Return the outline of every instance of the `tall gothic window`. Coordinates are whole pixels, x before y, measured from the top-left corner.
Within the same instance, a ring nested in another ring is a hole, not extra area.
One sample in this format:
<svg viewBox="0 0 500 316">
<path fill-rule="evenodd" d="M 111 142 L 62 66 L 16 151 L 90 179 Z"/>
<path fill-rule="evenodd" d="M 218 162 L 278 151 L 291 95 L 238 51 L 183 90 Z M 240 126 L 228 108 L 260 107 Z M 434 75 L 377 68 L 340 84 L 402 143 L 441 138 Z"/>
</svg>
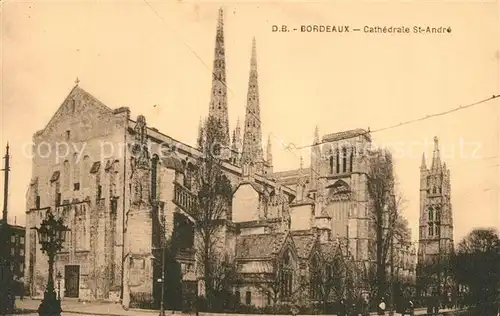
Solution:
<svg viewBox="0 0 500 316">
<path fill-rule="evenodd" d="M 151 189 L 151 193 L 152 199 L 153 201 L 157 200 L 157 192 L 158 178 L 157 173 L 158 169 L 158 165 L 159 157 L 156 155 L 154 155 L 152 159 L 152 163 L 151 182 L 152 184 Z"/>
<path fill-rule="evenodd" d="M 440 208 L 438 207 L 436 207 L 435 222 L 435 234 L 436 236 L 440 236 L 441 232 L 440 230 L 441 222 L 441 215 Z"/>
<path fill-rule="evenodd" d="M 429 222 L 433 222 L 434 220 L 434 212 L 432 207 L 430 207 L 428 211 L 428 220 Z"/>
<path fill-rule="evenodd" d="M 434 228 L 434 224 L 433 223 L 429 223 L 428 228 L 428 234 L 429 236 L 433 236 L 434 231 L 433 226 Z"/>
<path fill-rule="evenodd" d="M 353 170 L 354 155 L 355 153 L 355 148 L 354 146 L 351 150 L 350 157 L 349 167 L 349 171 L 352 172 Z"/>
<path fill-rule="evenodd" d="M 293 268 L 291 260 L 291 254 L 288 249 L 283 256 L 280 268 L 280 272 L 281 276 L 280 281 L 280 287 L 281 299 L 285 300 L 289 299 L 292 293 L 293 277 Z"/>
<path fill-rule="evenodd" d="M 336 173 L 340 173 L 340 154 L 338 150 L 336 152 Z"/>
<path fill-rule="evenodd" d="M 320 286 L 321 284 L 321 272 L 320 270 L 321 268 L 319 259 L 317 255 L 314 255 L 311 261 L 310 266 L 310 295 L 311 299 L 315 300 L 319 300 L 321 296 Z"/>
<path fill-rule="evenodd" d="M 79 190 L 80 186 L 80 166 L 78 162 L 78 154 L 74 152 L 72 164 L 73 172 L 73 178 L 74 190 Z"/>
<path fill-rule="evenodd" d="M 342 156 L 343 172 L 347 172 L 347 150 L 348 149 L 344 148 L 342 150 Z"/>
<path fill-rule="evenodd" d="M 58 179 L 55 184 L 55 205 L 56 207 L 61 205 L 61 198 L 60 187 L 60 183 Z"/>
<path fill-rule="evenodd" d="M 87 188 L 90 184 L 90 170 L 91 164 L 89 156 L 86 155 L 83 160 L 83 170 L 82 184 L 82 188 Z"/>
</svg>

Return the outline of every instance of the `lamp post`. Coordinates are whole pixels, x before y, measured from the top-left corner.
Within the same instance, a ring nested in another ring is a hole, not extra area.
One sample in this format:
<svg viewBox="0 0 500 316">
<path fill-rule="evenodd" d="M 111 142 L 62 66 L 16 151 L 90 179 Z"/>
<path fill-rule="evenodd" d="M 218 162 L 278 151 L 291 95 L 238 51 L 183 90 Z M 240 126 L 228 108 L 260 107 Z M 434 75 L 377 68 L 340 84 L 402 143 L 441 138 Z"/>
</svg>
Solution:
<svg viewBox="0 0 500 316">
<path fill-rule="evenodd" d="M 59 270 L 56 276 L 57 281 L 58 285 L 58 299 L 61 300 L 61 288 L 60 288 L 62 276 L 60 271 Z"/>
<path fill-rule="evenodd" d="M 49 210 L 46 215 L 39 228 L 35 227 L 31 228 L 37 231 L 41 247 L 41 251 L 47 254 L 49 267 L 47 284 L 43 299 L 38 309 L 39 316 L 56 316 L 61 314 L 61 302 L 56 297 L 54 286 L 54 277 L 53 273 L 54 269 L 54 260 L 56 253 L 60 251 L 63 247 L 63 243 L 66 238 L 66 234 L 70 229 L 64 225 L 62 218 L 55 219 L 55 218 L 51 211 Z"/>
</svg>

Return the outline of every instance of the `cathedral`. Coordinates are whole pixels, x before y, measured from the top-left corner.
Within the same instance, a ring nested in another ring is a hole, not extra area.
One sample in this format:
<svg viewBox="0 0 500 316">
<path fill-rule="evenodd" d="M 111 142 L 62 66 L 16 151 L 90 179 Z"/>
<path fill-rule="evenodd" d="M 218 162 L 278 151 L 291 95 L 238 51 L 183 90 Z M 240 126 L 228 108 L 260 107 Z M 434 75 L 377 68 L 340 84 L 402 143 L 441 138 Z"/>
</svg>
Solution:
<svg viewBox="0 0 500 316">
<path fill-rule="evenodd" d="M 33 297 L 42 296 L 47 279 L 47 259 L 37 246 L 37 236 L 31 227 L 37 227 L 48 211 L 62 218 L 71 231 L 55 261 L 56 272 L 62 272 L 61 296 L 92 300 L 106 300 L 120 302 L 127 308 L 137 297 L 157 297 L 161 279 L 161 266 L 158 262 L 162 239 L 177 240 L 181 246 L 176 259 L 181 265 L 184 294 L 204 294 L 196 251 L 196 216 L 192 213 L 196 200 L 196 185 L 194 179 L 199 158 L 203 155 L 198 146 L 190 146 L 148 126 L 146 118 L 142 114 L 133 120 L 127 107 L 111 108 L 80 87 L 78 81 L 47 125 L 33 136 L 33 149 L 32 177 L 26 200 L 27 227 L 26 250 L 26 281 Z M 239 122 L 232 134 L 229 128 L 223 13 L 220 9 L 217 25 L 211 94 L 208 113 L 221 125 L 221 143 L 231 150 L 222 164 L 224 175 L 231 184 L 233 192 L 229 213 L 219 234 L 218 246 L 230 256 L 243 280 L 280 272 L 280 302 L 316 299 L 312 277 L 314 269 L 332 257 L 358 269 L 356 275 L 367 274 L 374 261 L 374 231 L 371 224 L 370 199 L 367 188 L 368 159 L 362 153 L 370 148 L 371 139 L 369 132 L 357 129 L 320 136 L 316 128 L 311 146 L 311 164 L 306 168 L 301 161 L 299 169 L 280 172 L 274 172 L 271 142 L 269 138 L 264 152 L 261 119 L 256 39 L 252 43 L 245 116 L 242 129 Z M 261 307 L 275 303 L 268 289 L 248 280 L 233 290 L 242 303 Z M 397 255 L 398 273 L 411 282 L 415 269 L 411 249 L 402 246 Z M 311 289 L 307 292 L 298 290 L 305 280 L 311 280 Z M 202 123 L 199 129 L 200 143 L 204 137 L 204 127 Z M 430 182 L 434 184 L 433 171 L 437 170 L 433 163 Z M 446 192 L 444 185 L 439 187 L 439 194 Z M 360 280 L 356 286 L 364 288 Z"/>
<path fill-rule="evenodd" d="M 438 138 L 434 137 L 434 148 L 431 166 L 427 168 L 425 157 L 425 153 L 422 157 L 422 161 L 420 169 L 420 207 L 418 261 L 419 267 L 419 272 L 417 276 L 419 280 L 419 286 L 422 296 L 440 294 L 446 288 L 450 289 L 451 283 L 450 278 L 447 273 L 447 266 L 445 262 L 454 251 L 453 228 L 453 217 L 451 200 L 450 171 L 445 164 L 441 162 Z"/>
</svg>

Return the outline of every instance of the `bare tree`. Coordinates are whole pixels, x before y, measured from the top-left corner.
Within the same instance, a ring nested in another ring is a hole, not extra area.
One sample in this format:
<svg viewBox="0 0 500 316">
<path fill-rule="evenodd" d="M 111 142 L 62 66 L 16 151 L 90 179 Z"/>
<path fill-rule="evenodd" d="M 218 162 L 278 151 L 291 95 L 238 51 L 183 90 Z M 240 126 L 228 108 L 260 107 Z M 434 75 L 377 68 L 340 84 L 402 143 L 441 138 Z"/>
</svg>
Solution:
<svg viewBox="0 0 500 316">
<path fill-rule="evenodd" d="M 202 267 L 202 272 L 205 286 L 206 296 L 209 300 L 213 297 L 216 283 L 215 277 L 217 269 L 214 258 L 225 255 L 216 249 L 220 240 L 219 236 L 221 225 L 227 217 L 232 196 L 232 189 L 231 184 L 223 172 L 221 155 L 225 149 L 221 145 L 217 140 L 220 139 L 221 130 L 216 119 L 210 116 L 205 123 L 203 154 L 198 163 L 196 172 L 197 188 L 197 202 L 194 206 L 193 214 L 196 222 L 196 231 L 198 243 L 197 255 Z"/>
<path fill-rule="evenodd" d="M 341 256 L 335 255 L 325 255 L 321 262 L 315 262 L 314 257 L 311 263 L 310 274 L 310 293 L 312 299 L 319 302 L 322 306 L 323 312 L 327 313 L 327 305 L 331 298 L 332 294 L 338 298 L 343 296 L 343 291 L 346 286 L 348 281 L 347 267 Z"/>
<path fill-rule="evenodd" d="M 396 182 L 395 178 L 392 154 L 388 151 L 383 149 L 377 149 L 369 152 L 368 163 L 369 167 L 368 176 L 368 192 L 372 203 L 371 212 L 371 216 L 375 230 L 376 266 L 376 286 L 378 297 L 383 296 L 387 290 L 387 280 L 386 269 L 388 261 L 388 254 L 394 234 L 395 230 L 394 228 L 402 206 L 403 200 L 401 197 L 396 195 L 395 186 Z"/>
</svg>

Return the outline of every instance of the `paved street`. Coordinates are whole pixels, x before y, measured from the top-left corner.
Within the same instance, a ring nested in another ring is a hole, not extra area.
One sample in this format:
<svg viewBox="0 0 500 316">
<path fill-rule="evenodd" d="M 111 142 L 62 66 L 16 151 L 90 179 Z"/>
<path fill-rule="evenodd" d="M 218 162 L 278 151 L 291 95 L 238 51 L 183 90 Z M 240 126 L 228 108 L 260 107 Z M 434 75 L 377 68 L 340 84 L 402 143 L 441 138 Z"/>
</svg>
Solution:
<svg viewBox="0 0 500 316">
<path fill-rule="evenodd" d="M 93 316 L 97 315 L 110 316 L 147 316 L 158 315 L 158 311 L 154 310 L 146 310 L 134 309 L 124 310 L 119 304 L 107 303 L 101 303 L 97 302 L 89 303 L 80 302 L 76 300 L 62 300 L 62 307 L 64 311 L 61 315 L 82 315 Z M 36 310 L 40 303 L 40 300 L 28 299 L 16 301 L 16 307 L 22 309 Z M 222 314 L 200 313 L 201 316 L 209 316 L 213 315 L 222 316 L 229 316 L 235 314 Z M 415 316 L 427 314 L 425 309 L 418 309 L 415 312 Z M 31 314 L 23 314 L 26 315 L 38 315 L 36 312 Z M 166 312 L 167 315 L 171 315 L 171 312 Z M 400 314 L 395 313 L 395 316 L 399 316 Z M 448 314 L 449 316 L 453 316 L 454 314 Z M 376 313 L 372 313 L 371 315 L 376 315 Z M 443 310 L 444 313 L 447 310 Z M 183 315 L 189 315 L 188 313 Z"/>
</svg>

